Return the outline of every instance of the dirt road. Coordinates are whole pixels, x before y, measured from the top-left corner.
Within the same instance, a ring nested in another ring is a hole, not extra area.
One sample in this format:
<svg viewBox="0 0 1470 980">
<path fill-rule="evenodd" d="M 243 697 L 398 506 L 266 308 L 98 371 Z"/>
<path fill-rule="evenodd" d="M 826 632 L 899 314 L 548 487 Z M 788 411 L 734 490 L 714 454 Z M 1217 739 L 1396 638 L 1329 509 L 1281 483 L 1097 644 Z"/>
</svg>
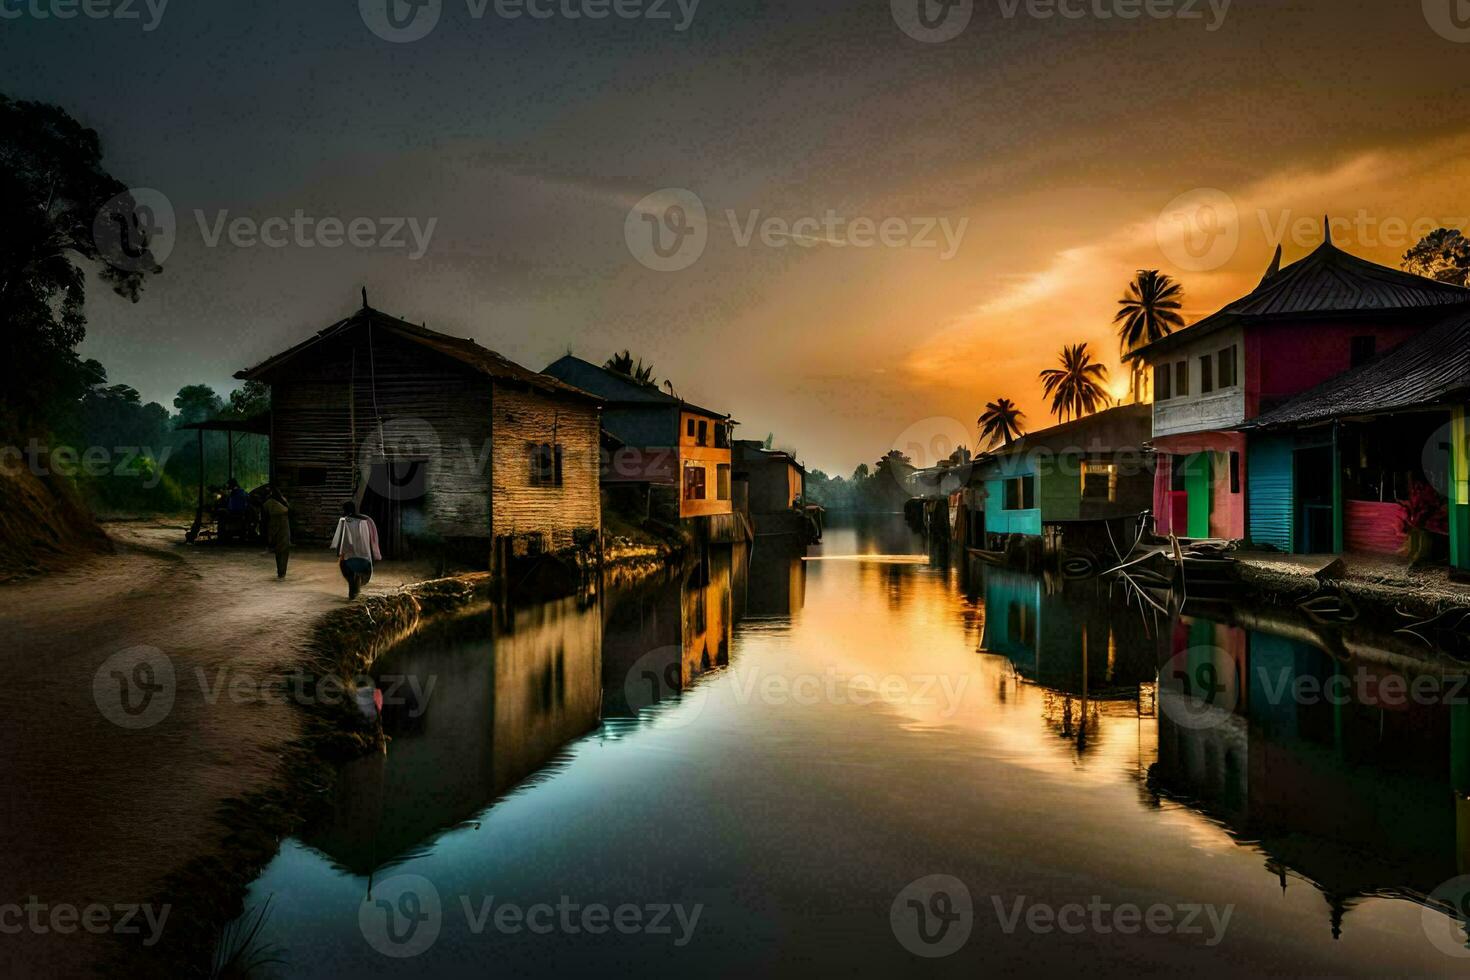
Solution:
<svg viewBox="0 0 1470 980">
<path fill-rule="evenodd" d="M 276 580 L 272 556 L 258 549 L 184 545 L 181 528 L 121 523 L 109 527 L 119 552 L 44 578 L 0 588 L 0 662 L 8 673 L 0 695 L 0 746 L 4 747 L 4 790 L 0 794 L 0 976 L 77 975 L 108 955 L 112 928 L 123 927 L 124 905 L 146 903 L 161 877 L 215 848 L 223 831 L 214 814 L 221 800 L 260 787 L 274 777 L 278 748 L 299 733 L 301 713 L 268 692 L 318 616 L 347 603 L 345 587 L 330 552 L 297 549 L 286 581 Z M 378 567 L 366 593 L 383 592 L 426 577 L 427 568 L 387 562 Z M 129 925 L 147 937 L 163 910 L 129 914 Z"/>
</svg>

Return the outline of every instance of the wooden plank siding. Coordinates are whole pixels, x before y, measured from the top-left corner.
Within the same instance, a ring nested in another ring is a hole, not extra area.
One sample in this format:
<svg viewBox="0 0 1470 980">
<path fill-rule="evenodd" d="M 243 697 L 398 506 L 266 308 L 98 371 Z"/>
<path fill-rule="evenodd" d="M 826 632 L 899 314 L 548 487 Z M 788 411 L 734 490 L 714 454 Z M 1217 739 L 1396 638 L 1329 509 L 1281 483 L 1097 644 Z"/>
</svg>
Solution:
<svg viewBox="0 0 1470 980">
<path fill-rule="evenodd" d="M 1344 501 L 1343 525 L 1344 547 L 1349 551 L 1383 554 L 1397 554 L 1407 538 L 1402 528 L 1404 508 L 1395 502 L 1349 500 Z"/>
<path fill-rule="evenodd" d="M 600 463 L 599 414 L 594 406 L 566 402 L 543 394 L 496 383 L 493 396 L 494 437 L 493 456 L 493 533 L 495 537 L 545 533 L 545 544 L 551 551 L 571 546 L 578 532 L 600 533 L 599 468 Z M 563 446 L 562 486 L 533 485 L 532 480 L 532 447 L 545 442 Z"/>
<path fill-rule="evenodd" d="M 512 540 L 506 554 L 526 553 L 533 538 L 543 549 L 558 550 L 600 533 L 600 406 L 591 396 L 534 374 L 483 348 L 366 310 L 247 374 L 272 386 L 272 474 L 292 505 L 293 534 L 305 544 L 329 540 L 345 499 L 378 506 L 405 540 L 442 544 L 493 565 L 492 540 L 500 535 Z M 560 484 L 533 482 L 531 446 L 549 443 L 562 446 Z M 400 536 L 380 525 L 385 551 Z M 397 480 L 391 483 L 384 463 L 394 463 Z"/>
</svg>

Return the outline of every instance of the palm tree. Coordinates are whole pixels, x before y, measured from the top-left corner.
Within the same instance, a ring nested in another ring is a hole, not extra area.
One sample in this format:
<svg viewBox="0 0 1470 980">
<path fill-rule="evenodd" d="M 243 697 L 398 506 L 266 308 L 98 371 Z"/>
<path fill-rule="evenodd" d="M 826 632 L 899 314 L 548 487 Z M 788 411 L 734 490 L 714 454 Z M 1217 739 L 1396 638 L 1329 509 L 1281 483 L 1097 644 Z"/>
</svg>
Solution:
<svg viewBox="0 0 1470 980">
<path fill-rule="evenodd" d="M 1024 415 L 1009 398 L 1000 398 L 986 405 L 986 409 L 977 420 L 980 431 L 980 445 L 993 449 L 997 444 L 1008 446 L 1024 433 Z"/>
<path fill-rule="evenodd" d="M 1119 303 L 1120 307 L 1113 320 L 1118 327 L 1121 357 L 1141 347 L 1159 340 L 1185 324 L 1179 312 L 1183 295 L 1182 286 L 1167 275 L 1155 270 L 1139 270 Z M 1129 394 L 1134 401 L 1139 398 L 1145 366 L 1141 360 L 1135 360 L 1131 368 Z"/>
<path fill-rule="evenodd" d="M 1045 395 L 1052 399 L 1051 411 L 1062 422 L 1073 416 L 1079 418 L 1091 414 L 1108 405 L 1111 399 L 1106 387 L 1108 371 L 1104 365 L 1094 361 L 1086 343 L 1064 346 L 1060 359 L 1062 367 L 1041 371 Z"/>
<path fill-rule="evenodd" d="M 627 376 L 632 380 L 640 384 L 651 385 L 655 383 L 653 375 L 653 368 L 651 364 L 645 366 L 639 357 L 636 362 L 628 349 L 615 354 L 605 362 L 604 368 Z"/>
</svg>

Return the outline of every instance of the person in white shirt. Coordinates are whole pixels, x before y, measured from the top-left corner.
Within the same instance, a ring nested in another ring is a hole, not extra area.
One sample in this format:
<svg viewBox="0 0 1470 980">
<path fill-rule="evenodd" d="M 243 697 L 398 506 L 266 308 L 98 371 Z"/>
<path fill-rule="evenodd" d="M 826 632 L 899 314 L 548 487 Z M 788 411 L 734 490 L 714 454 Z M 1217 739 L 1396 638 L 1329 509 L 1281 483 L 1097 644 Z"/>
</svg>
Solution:
<svg viewBox="0 0 1470 980">
<path fill-rule="evenodd" d="M 345 500 L 342 506 L 343 515 L 339 520 L 331 545 L 337 552 L 340 570 L 348 584 L 348 599 L 355 599 L 362 588 L 371 578 L 374 560 L 383 560 L 379 549 L 377 529 L 372 519 L 358 512 L 355 502 Z"/>
</svg>

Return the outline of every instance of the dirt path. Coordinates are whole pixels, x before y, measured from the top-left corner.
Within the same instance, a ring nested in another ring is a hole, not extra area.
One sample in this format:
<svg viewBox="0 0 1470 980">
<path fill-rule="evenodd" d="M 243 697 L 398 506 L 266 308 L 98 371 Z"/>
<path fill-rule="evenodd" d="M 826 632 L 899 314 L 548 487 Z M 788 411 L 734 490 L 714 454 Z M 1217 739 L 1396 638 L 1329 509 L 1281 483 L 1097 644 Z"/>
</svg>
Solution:
<svg viewBox="0 0 1470 980">
<path fill-rule="evenodd" d="M 0 663 L 7 677 L 0 695 L 0 746 L 4 746 L 4 790 L 0 798 L 0 976 L 75 975 L 102 960 L 111 941 L 94 910 L 91 933 L 66 910 L 99 903 L 109 908 L 108 923 L 120 924 L 119 904 L 146 902 L 161 877 L 216 847 L 223 829 L 214 816 L 219 801 L 265 785 L 274 775 L 278 748 L 300 732 L 300 712 L 259 691 L 275 679 L 319 616 L 348 602 L 331 553 L 312 549 L 293 553 L 287 580 L 276 581 L 272 556 L 256 549 L 184 546 L 181 528 L 130 524 L 109 527 L 119 551 L 49 577 L 0 588 Z M 380 564 L 366 592 L 384 592 L 426 576 L 427 569 L 399 563 Z M 141 913 L 133 921 L 146 937 L 151 928 Z M 138 682 L 159 688 L 151 699 Z"/>
</svg>

